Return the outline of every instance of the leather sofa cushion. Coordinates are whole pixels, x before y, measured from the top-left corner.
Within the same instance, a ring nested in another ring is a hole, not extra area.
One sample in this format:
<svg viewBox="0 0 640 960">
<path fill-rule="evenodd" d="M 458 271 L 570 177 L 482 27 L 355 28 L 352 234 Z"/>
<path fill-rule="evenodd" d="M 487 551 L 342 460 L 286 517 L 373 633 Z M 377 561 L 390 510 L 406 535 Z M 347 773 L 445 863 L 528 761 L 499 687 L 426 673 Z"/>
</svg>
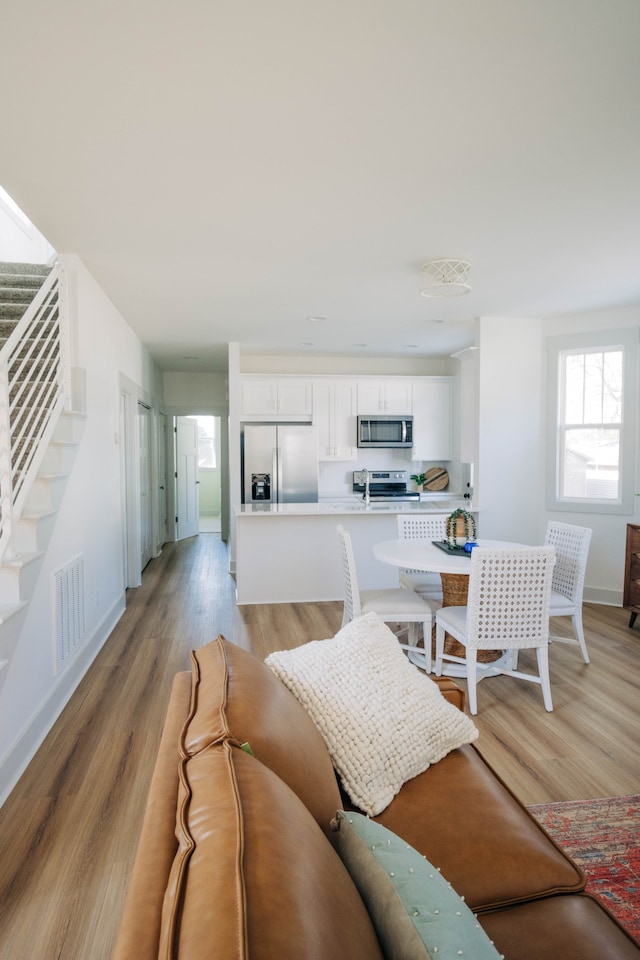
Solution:
<svg viewBox="0 0 640 960">
<path fill-rule="evenodd" d="M 181 739 L 181 754 L 186 758 L 194 756 L 214 744 L 227 740 L 237 744 L 248 743 L 254 756 L 278 775 L 303 802 L 328 836 L 333 840 L 329 824 L 342 802 L 332 764 L 323 739 L 309 715 L 288 690 L 260 660 L 238 646 L 220 636 L 192 653 L 192 696 L 189 714 Z"/>
<path fill-rule="evenodd" d="M 495 912 L 481 915 L 479 921 L 499 951 L 511 960 L 546 960 L 557 957 L 568 960 L 637 960 L 640 950 L 632 939 L 596 900 L 587 894 L 558 896 L 521 904 Z"/>
<path fill-rule="evenodd" d="M 162 902 L 177 847 L 175 831 L 178 784 L 178 741 L 190 698 L 191 676 L 189 672 L 181 672 L 175 676 L 151 783 L 135 860 L 115 949 L 112 960 L 150 960 L 157 957 L 161 924 Z"/>
<path fill-rule="evenodd" d="M 338 855 L 301 801 L 272 771 L 250 755 L 227 741 L 207 747 L 182 763 L 177 828 L 179 846 L 165 895 L 159 960 L 211 960 L 212 956 L 233 960 L 283 960 L 310 957 L 319 960 L 347 957 L 351 960 L 382 960 L 381 950 L 365 906 Z"/>
<path fill-rule="evenodd" d="M 534 898 L 583 890 L 585 883 L 584 873 L 555 843 L 488 765 L 474 746 L 463 746 L 405 784 L 389 806 L 375 819 L 414 847 L 436 866 L 475 912 Z"/>
</svg>

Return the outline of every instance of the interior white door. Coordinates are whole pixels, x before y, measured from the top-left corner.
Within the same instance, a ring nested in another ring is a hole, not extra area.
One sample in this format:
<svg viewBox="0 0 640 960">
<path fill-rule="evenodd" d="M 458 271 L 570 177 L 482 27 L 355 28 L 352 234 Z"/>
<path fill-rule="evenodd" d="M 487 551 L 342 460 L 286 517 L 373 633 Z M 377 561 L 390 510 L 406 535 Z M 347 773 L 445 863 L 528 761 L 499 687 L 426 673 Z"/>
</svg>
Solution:
<svg viewBox="0 0 640 960">
<path fill-rule="evenodd" d="M 139 448 L 140 486 L 140 537 L 141 569 L 143 569 L 152 557 L 152 510 L 151 487 L 151 412 L 149 408 L 139 402 L 138 407 Z"/>
<path fill-rule="evenodd" d="M 187 417 L 176 417 L 176 502 L 177 511 L 176 520 L 176 539 L 178 540 L 197 535 L 199 531 L 198 459 L 198 425 L 195 419 Z"/>
</svg>

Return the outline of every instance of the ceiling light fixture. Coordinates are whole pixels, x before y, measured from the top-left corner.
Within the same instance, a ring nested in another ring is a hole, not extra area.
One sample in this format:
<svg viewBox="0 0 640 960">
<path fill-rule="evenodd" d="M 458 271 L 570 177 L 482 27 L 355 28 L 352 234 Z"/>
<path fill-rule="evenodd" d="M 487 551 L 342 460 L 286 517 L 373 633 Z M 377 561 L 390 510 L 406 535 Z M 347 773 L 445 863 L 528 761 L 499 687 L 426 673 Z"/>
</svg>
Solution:
<svg viewBox="0 0 640 960">
<path fill-rule="evenodd" d="M 471 288 L 468 279 L 470 263 L 466 261 L 455 259 L 436 259 L 423 264 L 421 270 L 424 285 L 420 293 L 426 297 L 451 297 L 464 295 L 469 292 Z"/>
</svg>

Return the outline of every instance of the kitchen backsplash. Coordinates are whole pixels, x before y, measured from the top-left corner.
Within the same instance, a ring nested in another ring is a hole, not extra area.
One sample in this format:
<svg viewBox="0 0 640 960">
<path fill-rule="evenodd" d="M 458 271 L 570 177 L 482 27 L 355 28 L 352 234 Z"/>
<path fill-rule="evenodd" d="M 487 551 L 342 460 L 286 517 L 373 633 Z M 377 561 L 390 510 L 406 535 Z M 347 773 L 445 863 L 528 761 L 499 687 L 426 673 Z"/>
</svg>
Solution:
<svg viewBox="0 0 640 960">
<path fill-rule="evenodd" d="M 435 462 L 414 461 L 410 459 L 410 451 L 388 449 L 384 450 L 372 450 L 360 449 L 357 461 L 320 462 L 319 477 L 319 497 L 324 499 L 339 498 L 352 495 L 352 479 L 353 471 L 365 468 L 372 470 L 405 470 L 410 475 L 425 472 L 432 466 L 443 466 L 449 474 L 449 484 L 444 493 L 452 497 L 461 496 L 468 477 L 464 476 L 466 465 L 461 465 L 459 461 Z M 409 480 L 409 489 L 415 489 L 415 484 Z"/>
</svg>

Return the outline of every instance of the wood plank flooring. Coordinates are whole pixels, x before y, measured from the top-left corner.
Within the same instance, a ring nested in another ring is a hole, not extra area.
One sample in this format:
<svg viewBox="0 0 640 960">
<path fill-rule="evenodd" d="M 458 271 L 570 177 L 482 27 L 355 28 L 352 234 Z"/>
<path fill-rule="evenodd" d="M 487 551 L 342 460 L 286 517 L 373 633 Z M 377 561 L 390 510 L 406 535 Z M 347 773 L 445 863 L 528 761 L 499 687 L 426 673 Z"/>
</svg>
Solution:
<svg viewBox="0 0 640 960">
<path fill-rule="evenodd" d="M 217 534 L 206 534 L 168 546 L 145 570 L 141 587 L 128 593 L 126 612 L 39 752 L 0 812 L 0 960 L 109 960 L 113 948 L 173 675 L 189 666 L 189 651 L 221 633 L 259 656 L 332 635 L 341 627 L 342 604 L 336 603 L 235 607 L 233 579 L 227 573 L 227 550 Z M 586 604 L 585 625 L 592 664 L 583 665 L 578 648 L 554 643 L 550 652 L 554 713 L 545 713 L 539 687 L 503 677 L 486 680 L 479 685 L 478 747 L 525 803 L 639 793 L 640 685 L 640 629 L 629 630 L 626 610 Z"/>
</svg>

